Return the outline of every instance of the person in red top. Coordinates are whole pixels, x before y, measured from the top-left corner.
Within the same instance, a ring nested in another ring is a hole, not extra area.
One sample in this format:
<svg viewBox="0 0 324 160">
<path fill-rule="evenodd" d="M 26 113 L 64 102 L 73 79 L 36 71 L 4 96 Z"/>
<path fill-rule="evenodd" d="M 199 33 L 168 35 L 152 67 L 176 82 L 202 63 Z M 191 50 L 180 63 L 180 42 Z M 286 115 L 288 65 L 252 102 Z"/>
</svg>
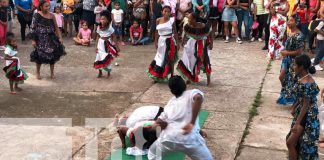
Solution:
<svg viewBox="0 0 324 160">
<path fill-rule="evenodd" d="M 41 0 L 33 0 L 33 6 L 37 9 L 38 9 L 40 1 Z M 50 3 L 50 0 L 46 0 L 46 2 Z"/>
<path fill-rule="evenodd" d="M 143 37 L 143 28 L 140 26 L 138 21 L 134 19 L 133 24 L 130 28 L 130 40 L 132 45 L 136 45 L 143 44 L 143 45 L 147 43 L 149 39 L 148 37 Z"/>
<path fill-rule="evenodd" d="M 301 33 L 302 31 L 302 33 L 305 40 L 308 35 L 308 31 L 309 19 L 309 5 L 307 0 L 299 0 L 297 4 L 294 7 L 294 14 L 297 14 L 300 18 L 301 22 L 300 20 L 300 26 L 299 26 Z"/>
</svg>

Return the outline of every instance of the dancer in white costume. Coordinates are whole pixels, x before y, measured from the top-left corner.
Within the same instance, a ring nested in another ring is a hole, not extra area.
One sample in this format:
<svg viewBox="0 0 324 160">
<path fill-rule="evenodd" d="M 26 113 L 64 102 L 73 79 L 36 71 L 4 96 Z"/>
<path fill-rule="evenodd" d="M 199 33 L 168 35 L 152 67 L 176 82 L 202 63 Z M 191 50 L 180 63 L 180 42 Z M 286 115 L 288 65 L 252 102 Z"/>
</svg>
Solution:
<svg viewBox="0 0 324 160">
<path fill-rule="evenodd" d="M 170 18 L 170 16 L 171 8 L 168 6 L 164 6 L 162 10 L 163 17 L 157 19 L 156 36 L 155 44 L 157 49 L 157 51 L 156 55 L 154 59 L 149 66 L 146 74 L 156 82 L 164 82 L 168 80 L 168 76 L 171 72 L 171 76 L 173 75 L 173 71 L 174 65 L 178 58 L 177 52 L 178 50 L 178 38 L 176 30 L 175 22 L 174 18 Z"/>
<path fill-rule="evenodd" d="M 177 69 L 183 78 L 189 82 L 199 82 L 198 76 L 201 69 L 207 76 L 207 85 L 211 84 L 210 83 L 211 66 L 209 57 L 208 52 L 208 48 L 210 49 L 213 44 L 212 40 L 208 37 L 210 29 L 209 25 L 205 23 L 198 22 L 199 17 L 197 13 L 191 13 L 188 18 L 188 24 L 184 28 L 185 33 L 183 55 L 181 59 L 178 64 Z"/>
<path fill-rule="evenodd" d="M 103 70 L 108 72 L 107 74 L 107 78 L 109 78 L 112 67 L 111 63 L 114 58 L 118 56 L 119 49 L 118 46 L 113 46 L 113 41 L 115 41 L 114 30 L 112 26 L 110 25 L 111 21 L 111 17 L 109 12 L 104 10 L 101 14 L 100 21 L 101 25 L 99 27 L 98 25 L 97 34 L 97 51 L 96 58 L 94 64 L 94 68 L 99 70 L 98 78 L 102 78 L 102 72 Z"/>
</svg>

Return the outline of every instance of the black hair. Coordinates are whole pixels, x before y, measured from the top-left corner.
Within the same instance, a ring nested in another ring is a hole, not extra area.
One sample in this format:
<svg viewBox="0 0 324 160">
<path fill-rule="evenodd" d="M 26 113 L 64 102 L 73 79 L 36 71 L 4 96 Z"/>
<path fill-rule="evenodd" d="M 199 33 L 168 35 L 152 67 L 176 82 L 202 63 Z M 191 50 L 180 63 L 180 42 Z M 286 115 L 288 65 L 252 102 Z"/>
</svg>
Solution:
<svg viewBox="0 0 324 160">
<path fill-rule="evenodd" d="M 41 11 L 41 7 L 48 1 L 45 0 L 40 0 L 39 3 L 38 10 Z"/>
<path fill-rule="evenodd" d="M 205 23 L 206 25 L 207 21 L 205 18 L 200 17 L 199 13 L 197 10 L 196 12 L 192 12 L 191 14 L 196 21 L 197 22 Z"/>
<path fill-rule="evenodd" d="M 301 30 L 301 20 L 299 15 L 298 14 L 294 14 L 290 16 L 295 20 L 295 24 L 298 29 Z"/>
<path fill-rule="evenodd" d="M 305 3 L 307 10 L 309 7 L 309 0 L 306 0 L 306 3 Z M 300 0 L 297 1 L 299 2 L 295 5 L 299 5 L 300 4 Z"/>
<path fill-rule="evenodd" d="M 170 6 L 166 5 L 162 7 L 162 11 L 165 9 L 169 9 L 171 11 L 172 10 Z"/>
<path fill-rule="evenodd" d="M 11 47 L 11 42 L 13 41 L 15 37 L 13 33 L 11 32 L 7 32 L 6 35 L 6 45 L 10 45 Z"/>
<path fill-rule="evenodd" d="M 140 20 L 136 18 L 133 20 L 133 23 L 136 22 L 139 24 L 140 24 Z"/>
<path fill-rule="evenodd" d="M 120 7 L 120 3 L 121 2 L 117 1 L 113 3 L 115 4 L 113 5 L 119 5 Z"/>
<path fill-rule="evenodd" d="M 111 15 L 109 11 L 107 10 L 105 10 L 100 13 L 100 17 L 103 16 L 107 18 L 108 19 L 108 23 L 112 22 L 111 21 Z"/>
<path fill-rule="evenodd" d="M 176 75 L 176 76 L 171 77 L 169 80 L 168 86 L 169 86 L 171 93 L 177 97 L 181 96 L 182 94 L 186 89 L 186 84 L 184 80 L 183 80 L 181 76 Z"/>
<path fill-rule="evenodd" d="M 311 61 L 308 55 L 304 54 L 300 55 L 295 58 L 295 61 L 296 65 L 301 66 L 311 74 L 315 74 L 316 72 L 316 71 L 315 67 L 311 65 Z"/>
<path fill-rule="evenodd" d="M 140 149 L 149 149 L 149 148 L 157 139 L 157 135 L 156 128 L 148 127 L 139 127 L 134 131 L 133 132 L 130 140 L 132 144 L 138 147 L 143 147 Z"/>
<path fill-rule="evenodd" d="M 87 21 L 82 20 L 80 23 L 82 26 L 85 22 L 87 26 L 89 26 Z"/>
<path fill-rule="evenodd" d="M 61 12 L 61 10 L 60 6 L 55 6 L 54 9 L 54 13 L 56 9 L 60 9 Z"/>
</svg>

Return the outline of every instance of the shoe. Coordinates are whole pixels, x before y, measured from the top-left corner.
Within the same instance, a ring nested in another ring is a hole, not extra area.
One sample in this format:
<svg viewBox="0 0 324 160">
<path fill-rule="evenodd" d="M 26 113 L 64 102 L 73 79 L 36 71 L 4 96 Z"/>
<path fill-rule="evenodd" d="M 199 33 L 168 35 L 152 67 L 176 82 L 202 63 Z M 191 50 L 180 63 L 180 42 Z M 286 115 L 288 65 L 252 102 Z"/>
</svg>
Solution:
<svg viewBox="0 0 324 160">
<path fill-rule="evenodd" d="M 312 58 L 311 61 L 312 64 L 314 64 L 315 58 Z"/>
<path fill-rule="evenodd" d="M 265 46 L 261 49 L 264 50 L 268 50 L 268 46 Z"/>
<path fill-rule="evenodd" d="M 236 41 L 237 43 L 242 44 L 242 40 L 239 38 L 237 38 Z"/>
<path fill-rule="evenodd" d="M 228 43 L 229 41 L 229 37 L 226 37 L 225 39 L 225 43 Z"/>
<path fill-rule="evenodd" d="M 252 42 L 256 41 L 255 40 L 255 38 L 253 37 L 249 40 Z"/>
<path fill-rule="evenodd" d="M 318 71 L 322 71 L 323 69 L 319 64 L 317 65 L 315 65 L 315 69 Z"/>
<path fill-rule="evenodd" d="M 263 41 L 262 38 L 258 38 L 258 41 L 261 42 Z"/>
<path fill-rule="evenodd" d="M 122 41 L 121 40 L 120 45 L 125 46 L 126 44 Z"/>
</svg>

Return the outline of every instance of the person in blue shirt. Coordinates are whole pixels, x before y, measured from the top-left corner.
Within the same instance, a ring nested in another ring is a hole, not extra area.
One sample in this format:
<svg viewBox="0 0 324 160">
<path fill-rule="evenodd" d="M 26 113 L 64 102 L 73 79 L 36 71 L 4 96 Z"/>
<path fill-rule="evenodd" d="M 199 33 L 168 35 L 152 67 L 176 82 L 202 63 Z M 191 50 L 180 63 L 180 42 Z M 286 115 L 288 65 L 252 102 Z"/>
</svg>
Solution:
<svg viewBox="0 0 324 160">
<path fill-rule="evenodd" d="M 29 29 L 32 21 L 32 17 L 34 8 L 33 7 L 32 0 L 15 0 L 16 7 L 18 11 L 18 20 L 20 24 L 21 28 L 20 33 L 21 31 L 21 40 L 24 42 L 26 38 L 25 32 L 27 24 L 28 25 Z"/>
</svg>

